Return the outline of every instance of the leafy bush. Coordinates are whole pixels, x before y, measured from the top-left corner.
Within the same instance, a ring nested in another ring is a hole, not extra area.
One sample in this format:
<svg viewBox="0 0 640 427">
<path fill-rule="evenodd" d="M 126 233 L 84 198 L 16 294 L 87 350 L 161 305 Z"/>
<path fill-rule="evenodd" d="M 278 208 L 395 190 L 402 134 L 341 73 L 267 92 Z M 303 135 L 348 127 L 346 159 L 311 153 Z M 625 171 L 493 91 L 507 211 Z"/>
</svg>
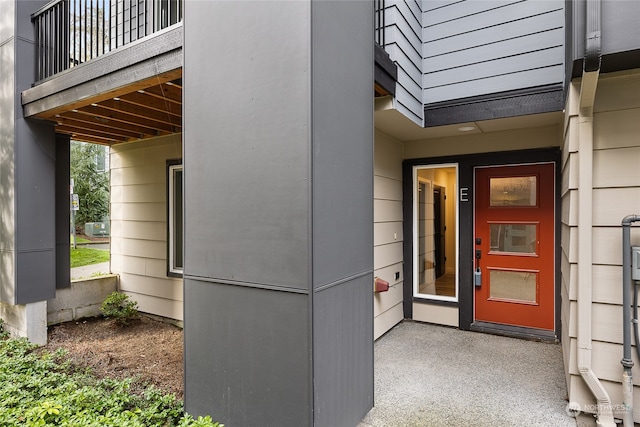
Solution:
<svg viewBox="0 0 640 427">
<path fill-rule="evenodd" d="M 11 426 L 46 427 L 50 426 L 163 427 L 224 427 L 218 423 L 214 423 L 209 416 L 196 419 L 183 412 L 183 404 L 172 395 L 164 395 L 155 388 L 149 388 L 143 396 L 134 395 L 129 390 L 132 380 L 98 380 L 85 371 L 79 371 L 70 364 L 62 350 L 54 353 L 37 352 L 34 345 L 23 339 L 8 339 L 0 342 L 0 426 Z"/>
<path fill-rule="evenodd" d="M 0 340 L 2 340 L 8 338 L 9 334 L 6 330 L 4 326 L 4 320 L 0 318 Z"/>
<path fill-rule="evenodd" d="M 121 326 L 127 326 L 131 321 L 139 318 L 137 306 L 137 302 L 130 300 L 128 296 L 119 292 L 115 291 L 107 297 L 103 302 L 101 306 L 101 310 L 104 315 L 115 319 L 116 323 Z"/>
<path fill-rule="evenodd" d="M 79 209 L 75 214 L 76 229 L 81 232 L 85 223 L 101 221 L 109 214 L 109 173 L 98 171 L 98 159 L 105 155 L 104 147 L 99 145 L 80 142 L 72 140 L 70 150 L 70 175 L 74 180 L 74 192 L 78 194 L 79 198 Z"/>
</svg>

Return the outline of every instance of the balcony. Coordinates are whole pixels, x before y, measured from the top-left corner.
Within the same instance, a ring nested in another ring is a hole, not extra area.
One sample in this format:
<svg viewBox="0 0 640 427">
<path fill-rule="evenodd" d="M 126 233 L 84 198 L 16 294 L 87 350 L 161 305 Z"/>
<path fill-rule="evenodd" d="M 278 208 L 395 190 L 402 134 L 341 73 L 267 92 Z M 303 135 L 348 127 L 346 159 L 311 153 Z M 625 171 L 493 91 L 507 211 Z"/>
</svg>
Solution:
<svg viewBox="0 0 640 427">
<path fill-rule="evenodd" d="M 182 132 L 182 16 L 183 0 L 54 0 L 31 15 L 36 31 L 37 56 L 37 79 L 32 88 L 22 92 L 22 102 L 25 116 L 53 122 L 58 133 L 69 135 L 74 140 L 110 145 Z M 385 0 L 376 0 L 376 32 L 374 38 L 376 47 L 375 96 L 394 95 L 397 76 L 397 68 L 384 50 L 385 14 Z"/>
<path fill-rule="evenodd" d="M 385 34 L 387 27 L 386 18 L 386 13 L 387 5 L 385 0 L 375 0 L 374 4 L 375 10 L 374 18 L 375 22 L 374 43 L 375 49 L 374 53 L 375 57 L 375 74 L 374 91 L 375 97 L 381 97 L 391 95 L 395 95 L 395 86 L 397 79 L 397 66 L 390 58 L 384 48 L 386 44 Z"/>
<path fill-rule="evenodd" d="M 182 0 L 54 0 L 32 15 L 32 20 L 35 26 L 38 64 L 37 75 L 39 81 L 90 60 L 182 21 Z"/>
<path fill-rule="evenodd" d="M 43 119 L 56 123 L 56 132 L 69 135 L 72 139 L 108 145 L 182 132 L 182 0 L 55 0 L 32 15 L 36 33 L 37 53 L 37 80 L 32 88 L 23 92 L 22 99 L 25 116 Z"/>
</svg>

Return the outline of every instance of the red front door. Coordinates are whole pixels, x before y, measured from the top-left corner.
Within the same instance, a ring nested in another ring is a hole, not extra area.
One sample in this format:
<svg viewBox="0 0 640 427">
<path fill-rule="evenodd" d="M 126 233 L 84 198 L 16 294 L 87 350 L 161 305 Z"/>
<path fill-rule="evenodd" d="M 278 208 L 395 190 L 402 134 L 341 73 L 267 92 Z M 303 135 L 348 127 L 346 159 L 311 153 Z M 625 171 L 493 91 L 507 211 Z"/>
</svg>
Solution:
<svg viewBox="0 0 640 427">
<path fill-rule="evenodd" d="M 555 231 L 555 196 L 554 163 L 529 165 L 477 168 L 475 190 L 475 271 L 480 273 L 475 289 L 475 320 L 485 322 L 548 330 L 554 330 L 555 284 Z"/>
</svg>

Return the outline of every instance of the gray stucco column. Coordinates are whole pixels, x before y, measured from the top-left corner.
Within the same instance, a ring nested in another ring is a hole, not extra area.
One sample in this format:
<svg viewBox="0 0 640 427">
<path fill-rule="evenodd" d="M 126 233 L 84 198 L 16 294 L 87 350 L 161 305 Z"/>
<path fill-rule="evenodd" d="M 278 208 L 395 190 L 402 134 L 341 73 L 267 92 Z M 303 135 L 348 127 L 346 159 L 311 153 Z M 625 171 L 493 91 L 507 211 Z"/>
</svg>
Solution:
<svg viewBox="0 0 640 427">
<path fill-rule="evenodd" d="M 355 426 L 373 405 L 373 193 L 373 6 L 371 2 L 347 1 L 195 2 L 185 3 L 183 88 L 184 92 L 185 258 L 185 404 L 192 415 L 212 414 L 213 418 L 232 426 L 274 425 L 281 426 Z"/>
<path fill-rule="evenodd" d="M 46 299 L 53 297 L 55 290 L 55 137 L 53 125 L 25 120 L 22 113 L 21 93 L 35 82 L 35 53 L 34 28 L 29 16 L 47 1 L 9 1 L 0 2 L 0 140 L 0 313 L 8 322 L 10 330 L 40 342 L 46 339 Z M 32 331 L 36 325 L 39 332 Z M 44 306 L 44 318 L 41 312 Z"/>
</svg>

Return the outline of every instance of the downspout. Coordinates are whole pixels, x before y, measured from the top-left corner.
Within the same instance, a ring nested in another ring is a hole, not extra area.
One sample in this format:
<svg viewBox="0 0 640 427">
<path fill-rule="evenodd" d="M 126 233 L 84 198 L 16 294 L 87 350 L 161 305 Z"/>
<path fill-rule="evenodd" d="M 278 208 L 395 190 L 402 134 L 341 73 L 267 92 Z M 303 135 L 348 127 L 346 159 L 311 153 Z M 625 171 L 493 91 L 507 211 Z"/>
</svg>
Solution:
<svg viewBox="0 0 640 427">
<path fill-rule="evenodd" d="M 640 221 L 640 215 L 628 215 L 622 221 L 622 225 L 623 283 L 623 358 L 620 362 L 624 368 L 622 385 L 623 391 L 624 419 L 623 419 L 624 427 L 633 427 L 633 383 L 632 372 L 633 362 L 631 352 L 631 338 L 630 334 L 631 320 L 631 290 L 632 286 L 631 267 L 631 256 L 630 227 L 633 222 Z M 634 289 L 634 307 L 635 312 L 634 321 L 636 323 L 637 311 L 637 289 Z M 637 342 L 638 342 L 637 323 L 633 326 Z M 636 344 L 636 352 L 638 348 Z"/>
<path fill-rule="evenodd" d="M 577 359 L 578 371 L 596 400 L 597 426 L 604 427 L 615 427 L 611 401 L 608 393 L 592 369 L 592 273 L 593 259 L 592 254 L 593 240 L 592 236 L 593 216 L 593 111 L 601 61 L 600 4 L 600 0 L 587 0 L 586 5 L 586 47 L 580 92 L 578 130 L 579 135 L 578 170 L 578 276 L 577 317 Z"/>
</svg>

